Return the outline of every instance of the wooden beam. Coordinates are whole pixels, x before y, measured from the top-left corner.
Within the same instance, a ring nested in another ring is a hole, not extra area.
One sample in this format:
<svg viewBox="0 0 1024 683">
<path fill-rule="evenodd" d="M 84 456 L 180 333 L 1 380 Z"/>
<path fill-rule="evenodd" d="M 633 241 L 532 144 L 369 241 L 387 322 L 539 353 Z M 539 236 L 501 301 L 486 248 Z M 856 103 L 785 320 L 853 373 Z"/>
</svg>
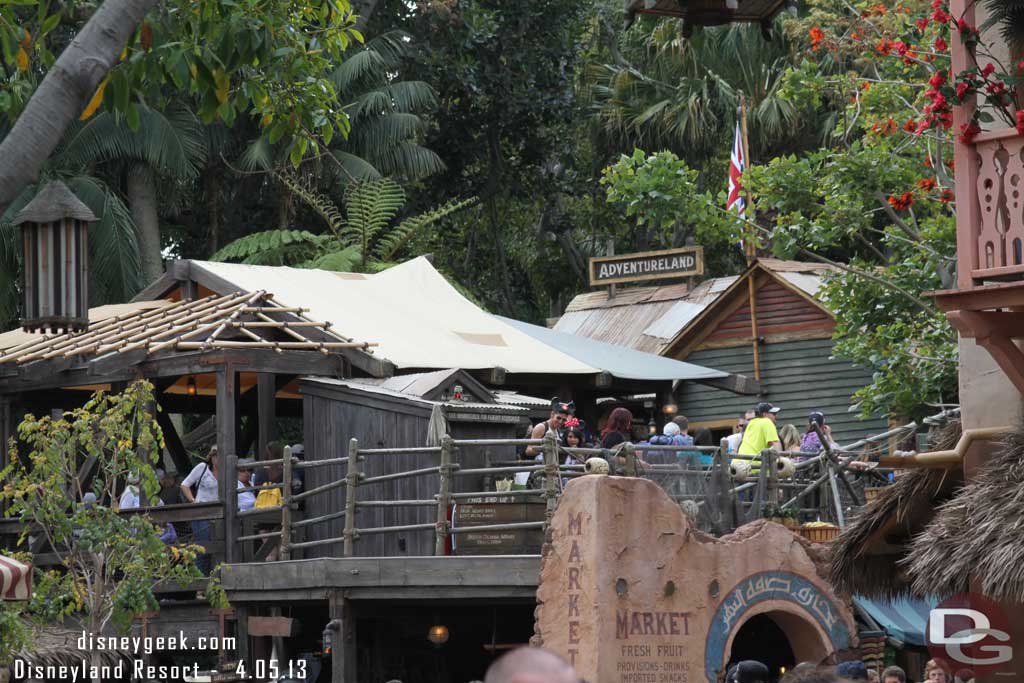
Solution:
<svg viewBox="0 0 1024 683">
<path fill-rule="evenodd" d="M 353 604 L 342 591 L 332 591 L 329 597 L 329 614 L 332 624 L 336 624 L 336 628 L 332 634 L 332 676 L 331 683 L 357 683 L 356 620 L 355 608 Z"/>
<path fill-rule="evenodd" d="M 137 302 L 157 300 L 165 298 L 169 293 L 179 286 L 178 280 L 170 272 L 165 272 L 162 276 L 141 291 L 130 300 L 132 302 Z M 170 265 L 176 265 L 176 262 Z"/>
<path fill-rule="evenodd" d="M 250 636 L 268 636 L 291 637 L 297 634 L 297 628 L 298 624 L 297 620 L 288 617 L 256 616 L 249 616 L 247 620 L 248 631 Z"/>
<path fill-rule="evenodd" d="M 217 412 L 217 441 L 221 473 L 219 482 L 220 500 L 225 501 L 224 512 L 224 520 L 226 551 L 226 561 L 230 563 L 236 561 L 237 545 L 234 540 L 237 535 L 236 521 L 237 503 L 237 475 L 234 467 L 229 467 L 229 456 L 236 456 L 236 434 L 238 419 L 237 407 L 238 393 L 238 377 L 231 363 L 217 370 L 216 402 Z"/>
<path fill-rule="evenodd" d="M 274 375 L 267 373 L 259 373 L 257 379 L 257 404 L 258 434 L 256 459 L 264 458 L 268 444 L 276 439 L 278 434 L 275 409 L 277 388 Z"/>
<path fill-rule="evenodd" d="M 178 471 L 185 475 L 191 470 L 191 460 L 161 398 L 158 398 L 158 403 L 161 409 L 156 411 L 157 422 L 162 431 L 166 447 Z"/>
<path fill-rule="evenodd" d="M 88 362 L 88 373 L 97 377 L 107 376 L 115 371 L 133 367 L 143 362 L 148 355 L 148 351 L 142 347 L 124 353 L 116 352 L 108 353 Z"/>
<path fill-rule="evenodd" d="M 704 379 L 695 381 L 700 384 L 729 391 L 734 393 L 746 395 L 756 395 L 761 393 L 762 389 L 759 381 L 740 374 L 731 374 L 724 378 Z"/>
<path fill-rule="evenodd" d="M 1018 391 L 1024 395 L 1024 352 L 1012 341 L 1012 337 L 1024 336 L 1023 315 L 1015 313 L 1001 313 L 960 310 L 947 312 L 947 317 L 963 337 L 974 337 L 978 345 L 986 349 Z"/>
<path fill-rule="evenodd" d="M 18 378 L 23 381 L 29 382 L 33 382 L 46 377 L 51 374 L 57 372 L 62 372 L 71 368 L 74 363 L 74 359 L 70 357 L 61 357 L 50 360 L 40 360 L 31 362 L 18 367 Z"/>
</svg>

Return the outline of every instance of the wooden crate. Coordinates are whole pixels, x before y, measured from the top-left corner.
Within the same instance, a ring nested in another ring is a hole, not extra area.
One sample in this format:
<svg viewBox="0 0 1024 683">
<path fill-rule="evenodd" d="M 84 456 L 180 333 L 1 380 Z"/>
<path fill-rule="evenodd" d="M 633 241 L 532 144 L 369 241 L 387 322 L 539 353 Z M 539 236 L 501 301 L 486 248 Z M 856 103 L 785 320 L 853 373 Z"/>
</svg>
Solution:
<svg viewBox="0 0 1024 683">
<path fill-rule="evenodd" d="M 807 527 L 805 526 L 800 529 L 800 533 L 811 542 L 816 543 L 826 543 L 834 540 L 839 536 L 840 528 L 834 525 L 829 526 Z"/>
</svg>

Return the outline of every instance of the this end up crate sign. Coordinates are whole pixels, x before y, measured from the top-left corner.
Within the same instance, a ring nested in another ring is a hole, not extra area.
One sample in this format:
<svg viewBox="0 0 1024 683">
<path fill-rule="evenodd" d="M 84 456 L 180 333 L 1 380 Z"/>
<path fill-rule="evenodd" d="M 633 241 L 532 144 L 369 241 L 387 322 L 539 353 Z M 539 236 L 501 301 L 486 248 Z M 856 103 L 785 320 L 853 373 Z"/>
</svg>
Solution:
<svg viewBox="0 0 1024 683">
<path fill-rule="evenodd" d="M 496 502 L 502 499 L 496 496 L 474 499 L 454 506 L 453 523 L 456 528 L 528 522 L 544 522 L 546 505 L 542 502 Z M 543 529 L 532 529 L 494 530 L 453 534 L 454 544 L 453 555 L 483 555 L 536 554 L 540 552 L 544 537 Z"/>
<path fill-rule="evenodd" d="M 590 258 L 589 263 L 590 287 L 641 281 L 696 276 L 702 275 L 704 271 L 703 248 L 698 246 L 666 250 Z"/>
</svg>

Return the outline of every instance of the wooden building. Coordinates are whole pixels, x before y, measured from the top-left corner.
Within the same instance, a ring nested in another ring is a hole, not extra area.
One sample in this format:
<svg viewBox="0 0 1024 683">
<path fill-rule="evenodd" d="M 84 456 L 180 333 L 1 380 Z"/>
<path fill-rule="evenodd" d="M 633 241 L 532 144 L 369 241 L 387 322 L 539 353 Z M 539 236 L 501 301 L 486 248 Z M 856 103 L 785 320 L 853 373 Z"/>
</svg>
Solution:
<svg viewBox="0 0 1024 683">
<path fill-rule="evenodd" d="M 553 329 L 719 369 L 731 375 L 727 382 L 686 383 L 675 387 L 679 412 L 690 419 L 691 427 L 709 427 L 719 436 L 730 433 L 737 418 L 763 398 L 784 408 L 778 421 L 803 427 L 808 414 L 815 409 L 825 412 L 838 440 L 848 442 L 885 431 L 886 423 L 882 418 L 863 420 L 850 411 L 852 393 L 871 382 L 871 371 L 832 357 L 834 317 L 817 295 L 829 267 L 821 264 L 761 258 L 743 274 L 706 280 L 690 290 L 684 284 L 620 289 L 613 299 L 604 291 L 581 294 L 572 301 Z M 753 316 L 750 303 L 752 290 L 754 294 Z"/>
<path fill-rule="evenodd" d="M 352 437 L 368 448 L 412 448 L 436 441 L 444 433 L 456 439 L 520 439 L 529 422 L 527 408 L 500 404 L 488 389 L 462 370 L 445 370 L 379 379 L 338 380 L 327 378 L 308 378 L 299 382 L 304 404 L 306 457 L 312 459 L 339 457 L 340 444 L 347 444 Z M 355 545 L 358 556 L 422 556 L 434 553 L 434 530 L 420 530 L 401 535 L 368 536 Z M 366 487 L 359 493 L 375 500 L 404 500 L 431 499 L 438 489 L 437 474 L 418 478 L 383 482 Z M 379 508 L 360 510 L 359 526 L 371 527 L 433 522 L 434 508 Z M 516 459 L 514 446 L 484 446 L 465 453 L 460 461 L 464 466 L 482 468 L 496 462 Z M 344 508 L 345 492 L 339 488 L 333 496 L 310 499 L 306 512 L 311 518 Z M 341 464 L 308 472 L 306 488 L 313 488 L 345 476 Z M 453 491 L 490 490 L 490 483 L 482 476 L 457 478 Z M 394 463 L 381 459 L 365 461 L 363 472 L 368 478 L 395 472 Z M 343 519 L 316 527 L 308 540 L 341 536 Z M 410 454 L 402 464 L 402 468 L 426 468 L 436 464 L 436 454 Z M 341 542 L 305 551 L 305 557 L 340 556 Z"/>
</svg>

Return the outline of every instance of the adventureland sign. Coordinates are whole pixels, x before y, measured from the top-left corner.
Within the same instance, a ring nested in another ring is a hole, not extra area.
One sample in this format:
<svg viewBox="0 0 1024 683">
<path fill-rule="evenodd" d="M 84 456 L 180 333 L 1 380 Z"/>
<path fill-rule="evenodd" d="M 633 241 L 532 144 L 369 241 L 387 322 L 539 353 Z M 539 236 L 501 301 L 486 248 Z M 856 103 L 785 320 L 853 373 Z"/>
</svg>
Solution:
<svg viewBox="0 0 1024 683">
<path fill-rule="evenodd" d="M 704 269 L 702 247 L 685 247 L 676 249 L 590 258 L 589 263 L 590 286 L 596 286 L 660 279 L 703 275 Z"/>
</svg>

